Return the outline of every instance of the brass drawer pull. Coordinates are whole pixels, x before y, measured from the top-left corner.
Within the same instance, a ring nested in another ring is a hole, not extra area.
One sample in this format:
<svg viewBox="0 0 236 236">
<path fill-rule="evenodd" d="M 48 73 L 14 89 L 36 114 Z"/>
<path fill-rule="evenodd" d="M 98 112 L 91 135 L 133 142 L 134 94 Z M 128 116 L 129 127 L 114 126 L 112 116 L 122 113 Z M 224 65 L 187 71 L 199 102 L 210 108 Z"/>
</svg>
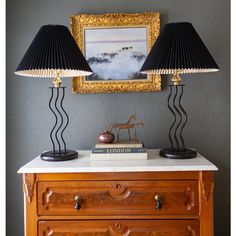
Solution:
<svg viewBox="0 0 236 236">
<path fill-rule="evenodd" d="M 156 209 L 160 210 L 162 207 L 162 200 L 160 195 L 155 195 L 156 205 Z"/>
<path fill-rule="evenodd" d="M 76 195 L 75 198 L 75 207 L 74 208 L 78 210 L 80 210 L 81 207 L 80 202 L 81 199 L 79 195 Z"/>
</svg>

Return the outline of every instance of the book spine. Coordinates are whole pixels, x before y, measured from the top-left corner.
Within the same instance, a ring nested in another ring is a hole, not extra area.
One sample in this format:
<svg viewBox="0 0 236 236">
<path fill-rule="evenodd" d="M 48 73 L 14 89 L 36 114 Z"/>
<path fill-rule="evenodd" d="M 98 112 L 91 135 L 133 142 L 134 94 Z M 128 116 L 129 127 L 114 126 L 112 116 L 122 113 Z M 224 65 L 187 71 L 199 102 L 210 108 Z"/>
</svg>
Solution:
<svg viewBox="0 0 236 236">
<path fill-rule="evenodd" d="M 97 144 L 96 143 L 95 148 L 142 148 L 143 146 L 143 144 L 141 143 L 139 144 Z"/>
<path fill-rule="evenodd" d="M 93 148 L 92 151 L 92 153 L 97 154 L 103 154 L 110 153 L 108 154 L 124 153 L 126 154 L 131 153 L 146 153 L 146 149 L 142 148 Z"/>
<path fill-rule="evenodd" d="M 128 154 L 124 153 L 117 153 L 113 154 L 109 153 L 103 154 L 92 153 L 91 156 L 91 160 L 97 161 L 96 160 L 102 161 L 115 160 L 119 161 L 124 160 L 147 160 L 148 158 L 147 153 L 132 153 Z"/>
</svg>

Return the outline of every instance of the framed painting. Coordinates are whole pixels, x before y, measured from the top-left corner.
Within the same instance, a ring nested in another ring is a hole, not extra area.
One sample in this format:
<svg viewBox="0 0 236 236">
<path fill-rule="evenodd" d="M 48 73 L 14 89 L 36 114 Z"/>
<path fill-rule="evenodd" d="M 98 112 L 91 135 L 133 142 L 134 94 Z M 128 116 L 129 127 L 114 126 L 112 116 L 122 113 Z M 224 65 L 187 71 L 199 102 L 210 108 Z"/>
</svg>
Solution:
<svg viewBox="0 0 236 236">
<path fill-rule="evenodd" d="M 71 18 L 71 30 L 74 38 L 89 64 L 93 72 L 91 76 L 73 78 L 73 84 L 72 89 L 74 93 L 101 93 L 124 92 L 152 92 L 161 90 L 161 77 L 158 75 L 146 75 L 139 72 L 142 65 L 147 55 L 159 34 L 160 28 L 160 14 L 157 12 L 145 12 L 147 13 L 127 14 L 119 13 L 99 15 L 87 15 L 89 14 L 73 15 Z"/>
</svg>

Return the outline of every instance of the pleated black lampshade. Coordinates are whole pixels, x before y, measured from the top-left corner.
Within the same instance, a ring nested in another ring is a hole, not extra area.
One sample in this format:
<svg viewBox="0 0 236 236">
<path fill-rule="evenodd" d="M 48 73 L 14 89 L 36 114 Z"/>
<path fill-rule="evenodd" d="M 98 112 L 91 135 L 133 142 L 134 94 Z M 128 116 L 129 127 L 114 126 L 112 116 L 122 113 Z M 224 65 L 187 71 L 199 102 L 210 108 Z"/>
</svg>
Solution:
<svg viewBox="0 0 236 236">
<path fill-rule="evenodd" d="M 218 71 L 219 68 L 210 53 L 197 33 L 191 23 L 183 22 L 177 23 L 170 23 L 165 25 L 159 36 L 146 59 L 141 69 L 141 73 L 152 74 L 173 74 L 177 71 L 179 74 L 186 73 L 192 73 L 211 72 Z"/>
<path fill-rule="evenodd" d="M 56 72 L 60 74 L 60 77 L 72 77 L 76 76 L 89 75 L 93 73 L 87 62 L 76 43 L 70 32 L 66 26 L 58 25 L 43 25 L 40 29 L 27 51 L 17 68 L 15 73 L 19 75 L 33 77 L 55 77 Z"/>
</svg>

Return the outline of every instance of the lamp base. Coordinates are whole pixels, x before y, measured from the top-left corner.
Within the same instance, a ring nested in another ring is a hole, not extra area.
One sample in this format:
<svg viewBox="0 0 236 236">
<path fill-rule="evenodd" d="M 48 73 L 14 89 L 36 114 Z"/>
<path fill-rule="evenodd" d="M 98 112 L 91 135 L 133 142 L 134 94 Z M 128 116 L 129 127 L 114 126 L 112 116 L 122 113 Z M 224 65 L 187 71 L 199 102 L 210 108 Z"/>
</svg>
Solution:
<svg viewBox="0 0 236 236">
<path fill-rule="evenodd" d="M 78 157 L 78 153 L 75 151 L 71 150 L 67 150 L 64 152 L 54 151 L 56 152 L 51 151 L 45 152 L 40 155 L 41 159 L 45 161 L 66 161 L 74 159 Z"/>
<path fill-rule="evenodd" d="M 178 151 L 177 149 L 166 148 L 161 150 L 160 151 L 160 156 L 163 157 L 171 159 L 188 159 L 193 158 L 197 156 L 197 152 L 194 150 L 190 149 L 186 149 L 182 150 L 184 149 Z"/>
</svg>

